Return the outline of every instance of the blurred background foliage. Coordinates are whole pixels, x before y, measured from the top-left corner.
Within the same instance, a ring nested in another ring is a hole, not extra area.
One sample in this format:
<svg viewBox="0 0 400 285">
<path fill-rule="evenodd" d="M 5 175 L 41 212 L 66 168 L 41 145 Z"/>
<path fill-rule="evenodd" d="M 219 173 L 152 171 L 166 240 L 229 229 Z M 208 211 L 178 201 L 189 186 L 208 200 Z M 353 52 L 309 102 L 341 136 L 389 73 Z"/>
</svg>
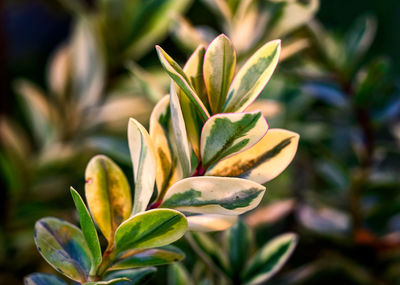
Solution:
<svg viewBox="0 0 400 285">
<path fill-rule="evenodd" d="M 1 141 L 0 158 L 1 179 L 0 284 L 22 284 L 22 276 L 35 271 L 52 271 L 42 261 L 33 244 L 33 224 L 39 218 L 50 215 L 76 222 L 68 190 L 70 185 L 82 190 L 85 164 L 95 153 L 105 153 L 123 165 L 126 174 L 131 173 L 126 137 L 127 118 L 131 116 L 146 124 L 154 102 L 167 92 L 169 80 L 161 70 L 154 48 L 154 44 L 162 44 L 166 51 L 183 64 L 197 43 L 206 43 L 221 31 L 232 37 L 240 58 L 245 58 L 266 41 L 279 37 L 283 45 L 283 58 L 266 89 L 252 107 L 263 111 L 271 127 L 280 127 L 298 132 L 301 136 L 298 153 L 291 167 L 267 186 L 268 192 L 261 207 L 246 216 L 244 220 L 254 231 L 255 243 L 260 247 L 268 240 L 285 231 L 298 231 L 300 239 L 298 247 L 282 272 L 271 280 L 273 284 L 400 284 L 400 56 L 400 3 L 396 0 L 374 1 L 284 0 L 222 1 L 154 0 L 150 1 L 102 0 L 47 1 L 43 0 L 15 0 L 0 2 L 0 89 L 1 93 L 0 136 Z M 192 275 L 190 279 L 207 283 L 206 264 L 197 259 L 183 240 L 177 243 L 188 253 L 184 265 Z M 168 270 L 163 268 L 151 281 L 162 285 L 169 271 L 169 280 L 186 280 L 184 267 L 178 266 Z M 215 242 L 223 244 L 223 233 L 210 234 Z"/>
</svg>

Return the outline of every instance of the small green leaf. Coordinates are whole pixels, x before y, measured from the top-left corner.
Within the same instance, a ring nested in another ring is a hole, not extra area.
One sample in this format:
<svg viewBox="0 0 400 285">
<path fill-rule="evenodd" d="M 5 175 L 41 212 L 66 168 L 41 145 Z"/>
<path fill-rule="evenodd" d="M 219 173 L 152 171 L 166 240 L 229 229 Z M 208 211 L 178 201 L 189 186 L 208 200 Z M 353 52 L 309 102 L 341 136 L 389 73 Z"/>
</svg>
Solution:
<svg viewBox="0 0 400 285">
<path fill-rule="evenodd" d="M 91 252 L 92 267 L 90 274 L 94 275 L 99 265 L 102 261 L 102 255 L 99 241 L 96 229 L 88 210 L 85 205 L 80 195 L 75 189 L 71 187 L 70 190 L 72 196 L 79 215 L 80 223 L 83 234 L 87 244 Z"/>
<path fill-rule="evenodd" d="M 288 233 L 279 236 L 275 238 L 260 249 L 252 259 L 250 260 L 243 273 L 243 280 L 245 280 L 245 284 L 259 284 L 264 282 L 271 278 L 275 274 L 279 271 L 286 262 L 294 250 L 297 243 L 297 235 L 292 233 Z"/>
<path fill-rule="evenodd" d="M 118 278 L 127 278 L 131 281 L 124 281 L 119 283 L 118 285 L 141 285 L 146 283 L 157 270 L 155 267 L 144 267 L 146 268 L 134 269 L 121 270 L 115 271 L 111 271 L 106 275 L 104 279 L 107 280 L 112 280 Z"/>
<path fill-rule="evenodd" d="M 240 219 L 235 225 L 226 232 L 226 243 L 228 246 L 228 253 L 230 264 L 231 275 L 232 275 L 234 280 L 240 280 L 240 274 L 243 269 L 249 255 L 251 244 L 252 239 L 252 234 L 250 228 Z"/>
<path fill-rule="evenodd" d="M 204 75 L 204 80 L 207 90 L 209 104 L 212 112 L 214 114 L 220 113 L 224 104 L 228 92 L 229 86 L 232 80 L 235 71 L 236 63 L 236 53 L 230 40 L 223 34 L 213 40 L 208 47 L 204 57 L 204 65 L 203 69 Z"/>
<path fill-rule="evenodd" d="M 266 133 L 268 129 L 268 125 L 261 112 L 252 112 L 250 113 L 219 114 L 211 117 L 204 125 L 201 135 L 200 147 L 203 167 L 207 168 L 211 165 L 216 163 L 224 158 L 245 150 L 257 143 Z"/>
<path fill-rule="evenodd" d="M 24 284 L 27 285 L 67 285 L 67 283 L 63 281 L 63 280 L 56 276 L 51 274 L 37 273 L 33 273 L 35 274 L 31 274 L 24 278 Z"/>
<path fill-rule="evenodd" d="M 48 218 L 43 218 L 36 222 L 35 227 L 35 233 L 34 237 L 37 248 L 46 261 L 58 271 L 73 280 L 81 283 L 87 281 L 91 267 L 91 254 L 86 242 L 83 234 L 80 229 L 69 223 L 55 218 L 47 217 Z"/>
<path fill-rule="evenodd" d="M 156 157 L 154 151 L 152 142 L 150 137 L 146 130 L 139 122 L 130 117 L 128 125 L 128 138 L 129 146 L 134 172 L 135 189 L 133 210 L 132 211 L 132 215 L 140 212 L 145 211 L 153 194 L 156 171 Z"/>
<path fill-rule="evenodd" d="M 132 205 L 130 187 L 127 179 L 122 171 L 112 160 L 105 156 L 101 155 L 97 155 L 91 159 L 87 166 L 85 174 L 85 191 L 87 203 L 93 218 L 105 237 L 110 242 L 113 240 L 115 231 L 120 224 L 129 217 Z"/>
<path fill-rule="evenodd" d="M 256 144 L 249 149 L 235 155 L 219 162 L 205 173 L 207 175 L 229 177 L 238 177 L 251 180 L 261 184 L 263 184 L 273 179 L 281 173 L 292 161 L 296 153 L 299 139 L 299 135 L 293 132 L 281 129 L 269 129 L 266 135 Z"/>
<path fill-rule="evenodd" d="M 240 112 L 246 109 L 258 96 L 270 79 L 277 65 L 279 59 L 281 47 L 280 40 L 276 40 L 267 43 L 259 49 L 256 52 L 241 68 L 233 80 L 229 88 L 227 97 L 223 109 L 223 113 L 234 112 Z"/>
<path fill-rule="evenodd" d="M 182 264 L 178 263 L 175 263 L 169 266 L 168 275 L 168 285 L 190 285 L 194 284 L 194 283 L 191 279 L 189 274 L 186 269 Z"/>
<path fill-rule="evenodd" d="M 175 137 L 176 147 L 177 156 L 180 163 L 181 168 L 183 177 L 188 177 L 191 173 L 191 162 L 190 149 L 186 129 L 185 123 L 182 112 L 178 97 L 175 88 L 175 84 L 171 81 L 170 98 L 170 107 L 172 124 Z"/>
<path fill-rule="evenodd" d="M 203 176 L 205 177 L 197 177 L 187 178 L 179 181 L 172 186 L 167 193 L 161 207 L 172 208 L 185 212 L 207 214 L 234 215 L 238 215 L 248 211 L 256 207 L 260 202 L 265 191 L 265 187 L 257 183 L 245 179 L 217 177 Z"/>
<path fill-rule="evenodd" d="M 163 265 L 183 260 L 185 254 L 179 249 L 173 246 L 164 246 L 166 247 L 154 248 L 141 250 L 129 250 L 123 253 L 119 256 L 117 261 L 113 264 L 110 270 L 116 270 L 134 268 L 138 267 L 153 266 Z"/>
<path fill-rule="evenodd" d="M 205 121 L 210 117 L 209 113 L 201 100 L 193 89 L 192 85 L 191 85 L 189 80 L 184 72 L 180 66 L 160 47 L 156 45 L 157 52 L 160 60 L 164 68 L 172 79 L 182 90 L 187 96 L 195 107 L 203 121 Z"/>
<path fill-rule="evenodd" d="M 180 238 L 185 233 L 187 226 L 187 221 L 184 215 L 177 211 L 168 209 L 154 209 L 134 215 L 122 224 L 117 230 L 115 236 L 116 252 L 120 253 L 126 250 L 137 249 L 144 249 L 163 246 L 170 244 Z"/>
</svg>

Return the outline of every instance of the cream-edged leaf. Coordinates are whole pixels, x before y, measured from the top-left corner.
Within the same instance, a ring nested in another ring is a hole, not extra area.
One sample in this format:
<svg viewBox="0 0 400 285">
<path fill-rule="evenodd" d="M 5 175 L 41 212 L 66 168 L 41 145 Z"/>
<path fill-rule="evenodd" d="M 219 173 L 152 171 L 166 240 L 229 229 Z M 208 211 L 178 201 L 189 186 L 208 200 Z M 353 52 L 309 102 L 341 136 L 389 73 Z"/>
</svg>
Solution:
<svg viewBox="0 0 400 285">
<path fill-rule="evenodd" d="M 210 115 L 207 109 L 203 103 L 194 90 L 192 85 L 191 85 L 189 80 L 184 72 L 180 66 L 160 47 L 156 45 L 157 52 L 160 60 L 164 68 L 172 79 L 182 90 L 187 96 L 195 107 L 197 111 L 201 117 L 204 122 Z"/>
<path fill-rule="evenodd" d="M 208 47 L 204 57 L 204 63 L 203 68 L 204 80 L 207 90 L 208 99 L 209 105 L 213 114 L 220 113 L 224 104 L 230 84 L 234 75 L 236 64 L 236 53 L 230 40 L 223 34 L 213 40 Z"/>
<path fill-rule="evenodd" d="M 265 191 L 265 187 L 252 181 L 238 178 L 232 178 L 204 176 L 202 177 L 192 177 L 181 180 L 171 186 L 165 197 L 161 207 L 169 208 L 173 208 L 184 212 L 206 214 L 238 215 L 251 210 L 259 204 Z"/>
<path fill-rule="evenodd" d="M 235 155 L 220 162 L 207 172 L 206 175 L 229 177 L 239 177 L 251 180 L 261 184 L 263 184 L 271 180 L 280 174 L 291 162 L 296 154 L 299 138 L 299 134 L 283 129 L 269 129 L 267 133 L 257 144 L 245 151 Z"/>
<path fill-rule="evenodd" d="M 146 208 L 153 194 L 156 171 L 156 158 L 150 136 L 144 127 L 139 122 L 130 117 L 128 125 L 128 140 L 130 153 L 134 171 L 134 179 L 135 185 L 134 202 L 132 211 L 132 215 L 146 210 Z"/>
<path fill-rule="evenodd" d="M 127 179 L 121 169 L 110 159 L 103 155 L 97 155 L 91 159 L 87 166 L 85 174 L 85 193 L 88 206 L 93 218 L 103 234 L 108 241 L 112 242 L 115 231 L 120 224 L 129 217 L 132 207 L 130 187 Z"/>
<path fill-rule="evenodd" d="M 205 124 L 202 130 L 200 148 L 203 167 L 207 168 L 224 158 L 228 157 L 245 150 L 257 143 L 266 133 L 268 129 L 268 125 L 261 112 L 250 112 L 246 113 L 217 114 L 211 117 Z"/>
<path fill-rule="evenodd" d="M 192 231 L 201 232 L 222 231 L 227 229 L 233 226 L 238 220 L 238 216 L 227 215 L 209 214 L 201 214 L 199 215 L 187 216 L 188 224 L 189 224 L 188 229 Z"/>
<path fill-rule="evenodd" d="M 281 44 L 280 40 L 275 40 L 267 43 L 257 50 L 241 68 L 234 78 L 229 88 L 227 97 L 223 109 L 223 113 L 232 112 L 240 112 L 246 109 L 258 96 L 270 79 L 277 65 L 279 59 L 281 48 Z"/>
</svg>

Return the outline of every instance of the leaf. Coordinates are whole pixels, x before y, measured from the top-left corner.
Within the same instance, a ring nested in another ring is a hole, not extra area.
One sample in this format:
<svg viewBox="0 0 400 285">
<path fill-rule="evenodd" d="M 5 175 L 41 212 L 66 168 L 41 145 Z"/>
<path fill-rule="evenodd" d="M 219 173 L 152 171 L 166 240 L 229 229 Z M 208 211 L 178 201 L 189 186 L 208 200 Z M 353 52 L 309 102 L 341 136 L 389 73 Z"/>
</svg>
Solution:
<svg viewBox="0 0 400 285">
<path fill-rule="evenodd" d="M 36 245 L 40 253 L 47 262 L 58 271 L 73 280 L 81 283 L 87 280 L 91 266 L 91 262 L 90 258 L 91 254 L 81 230 L 69 223 L 52 217 L 46 217 L 48 218 L 43 218 L 36 222 L 35 227 L 35 233 L 34 237 Z"/>
<path fill-rule="evenodd" d="M 129 250 L 120 255 L 118 259 L 112 266 L 109 270 L 116 270 L 132 268 L 139 267 L 154 266 L 163 265 L 183 260 L 185 254 L 179 249 L 173 246 L 164 246 L 166 247 L 155 248 L 140 250 Z"/>
<path fill-rule="evenodd" d="M 114 238 L 114 232 L 120 224 L 130 216 L 132 207 L 130 187 L 127 179 L 122 171 L 112 160 L 105 156 L 101 155 L 97 155 L 91 159 L 87 166 L 85 174 L 85 191 L 87 203 L 93 218 L 107 240 L 111 243 Z"/>
<path fill-rule="evenodd" d="M 223 272 L 226 273 L 228 272 L 228 261 L 227 257 L 222 249 L 221 245 L 216 243 L 211 237 L 204 233 L 195 232 L 191 232 L 190 235 L 195 243 L 194 245 L 199 249 L 204 252 L 206 257 L 218 268 Z M 189 236 L 189 241 L 191 240 Z"/>
<path fill-rule="evenodd" d="M 34 273 L 29 275 L 24 278 L 24 284 L 27 285 L 67 285 L 67 283 L 63 281 L 63 280 L 56 276 L 51 274 L 38 273 Z"/>
<path fill-rule="evenodd" d="M 145 267 L 147 268 L 133 269 L 121 270 L 109 272 L 105 277 L 105 280 L 111 280 L 117 278 L 127 278 L 131 281 L 127 281 L 121 282 L 117 285 L 141 285 L 146 283 L 157 270 L 155 267 Z"/>
<path fill-rule="evenodd" d="M 231 275 L 236 279 L 240 280 L 240 275 L 248 259 L 249 253 L 251 249 L 252 241 L 252 233 L 250 229 L 243 221 L 239 219 L 237 223 L 226 232 L 226 242 L 228 250 L 228 254 L 230 263 Z"/>
<path fill-rule="evenodd" d="M 210 117 L 209 113 L 204 105 L 201 100 L 193 89 L 186 75 L 179 65 L 160 47 L 156 45 L 157 52 L 160 60 L 164 68 L 172 79 L 182 90 L 187 96 L 195 107 L 203 121 L 205 121 Z"/>
<path fill-rule="evenodd" d="M 234 78 L 229 88 L 227 97 L 223 109 L 223 113 L 234 112 L 240 112 L 246 109 L 257 97 L 261 91 L 262 91 L 272 75 L 277 65 L 280 56 L 281 44 L 280 40 L 275 40 L 267 43 L 257 50 L 241 68 Z"/>
<path fill-rule="evenodd" d="M 133 210 L 132 211 L 132 215 L 145 210 L 153 194 L 156 171 L 156 158 L 151 139 L 145 128 L 140 123 L 131 117 L 128 124 L 128 138 L 129 146 L 134 172 L 135 189 Z"/>
<path fill-rule="evenodd" d="M 205 215 L 200 214 L 200 215 L 187 216 L 189 227 L 188 225 L 190 231 L 203 232 L 218 231 L 222 231 L 227 229 L 234 225 L 238 220 L 237 216 L 228 215 L 208 214 L 203 214 Z"/>
<path fill-rule="evenodd" d="M 200 158 L 200 146 L 199 146 L 201 130 L 203 126 L 203 122 L 196 109 L 193 105 L 190 100 L 184 92 L 179 88 L 178 95 L 180 104 L 186 127 L 188 138 L 191 144 L 197 158 Z M 208 110 L 209 110 L 208 100 L 203 78 L 203 62 L 205 51 L 206 50 L 204 46 L 199 46 L 193 53 L 188 60 L 185 65 L 183 69 L 193 87 L 197 94 L 205 105 Z"/>
<path fill-rule="evenodd" d="M 274 274 L 278 272 L 286 262 L 294 250 L 297 243 L 297 235 L 292 233 L 288 233 L 279 236 L 275 238 L 269 242 L 260 249 L 257 253 L 249 262 L 244 271 L 243 280 L 245 280 L 245 284 L 260 284 L 271 278 Z"/>
<path fill-rule="evenodd" d="M 249 112 L 247 113 L 219 114 L 211 117 L 204 125 L 201 135 L 200 147 L 203 167 L 207 169 L 210 165 L 214 164 L 223 159 L 245 150 L 257 143 L 266 133 L 268 129 L 268 125 L 261 112 Z"/>
<path fill-rule="evenodd" d="M 153 144 L 157 162 L 156 165 L 156 178 L 155 176 L 158 192 L 158 196 L 162 199 L 165 193 L 170 186 L 179 179 L 183 178 L 180 171 L 176 155 L 176 151 L 174 151 L 174 145 L 176 145 L 172 128 L 170 108 L 169 109 L 170 101 L 170 96 L 167 95 L 160 100 L 154 108 L 150 118 L 150 128 L 149 132 Z"/>
<path fill-rule="evenodd" d="M 119 253 L 126 250 L 135 249 L 144 249 L 154 247 L 160 247 L 171 243 L 179 239 L 185 233 L 187 226 L 187 222 L 184 215 L 177 211 L 169 209 L 154 209 L 134 215 L 122 224 L 117 230 L 115 236 L 116 252 Z"/>
<path fill-rule="evenodd" d="M 191 173 L 191 163 L 190 150 L 185 124 L 178 97 L 176 92 L 174 83 L 171 81 L 170 98 L 170 107 L 172 124 L 175 137 L 176 148 L 178 159 L 180 163 L 181 168 L 183 177 L 188 177 Z"/>
<path fill-rule="evenodd" d="M 98 267 L 102 261 L 102 255 L 99 241 L 96 229 L 88 210 L 85 205 L 80 195 L 75 189 L 71 187 L 70 191 L 79 215 L 80 224 L 86 242 L 90 250 L 91 254 L 92 267 L 90 273 L 91 275 L 95 275 Z"/>
<path fill-rule="evenodd" d="M 224 104 L 230 84 L 234 75 L 236 64 L 236 53 L 230 40 L 223 34 L 213 40 L 208 47 L 204 57 L 204 65 L 203 69 L 204 75 L 204 80 L 207 90 L 209 104 L 212 112 L 214 114 L 220 113 Z"/>
<path fill-rule="evenodd" d="M 118 278 L 107 281 L 89 282 L 84 283 L 84 285 L 106 285 L 119 284 L 119 285 L 123 282 L 130 282 L 130 279 L 129 279 L 125 277 L 120 277 L 122 278 Z"/>
<path fill-rule="evenodd" d="M 170 266 L 169 265 L 168 276 L 168 284 L 171 285 L 190 285 L 194 284 L 189 274 L 184 266 L 180 263 L 175 263 Z"/>
<path fill-rule="evenodd" d="M 251 210 L 259 204 L 265 191 L 265 187 L 257 183 L 245 179 L 216 177 L 205 176 L 203 177 L 197 177 L 187 178 L 179 181 L 172 186 L 167 193 L 161 207 L 174 208 L 180 211 L 194 213 L 209 214 L 238 215 Z"/>
<path fill-rule="evenodd" d="M 229 177 L 238 177 L 248 179 L 263 184 L 273 179 L 281 173 L 290 163 L 293 159 L 296 152 L 299 139 L 299 135 L 293 132 L 281 129 L 269 129 L 267 133 L 259 142 L 249 149 L 222 161 L 221 161 L 208 171 L 207 170 L 206 175 Z"/>
<path fill-rule="evenodd" d="M 64 44 L 58 47 L 51 57 L 50 63 L 47 69 L 47 79 L 48 85 L 52 95 L 54 95 L 58 102 L 63 102 L 66 97 L 65 97 L 70 79 L 71 71 L 71 66 L 70 62 L 71 58 L 69 45 Z"/>
</svg>

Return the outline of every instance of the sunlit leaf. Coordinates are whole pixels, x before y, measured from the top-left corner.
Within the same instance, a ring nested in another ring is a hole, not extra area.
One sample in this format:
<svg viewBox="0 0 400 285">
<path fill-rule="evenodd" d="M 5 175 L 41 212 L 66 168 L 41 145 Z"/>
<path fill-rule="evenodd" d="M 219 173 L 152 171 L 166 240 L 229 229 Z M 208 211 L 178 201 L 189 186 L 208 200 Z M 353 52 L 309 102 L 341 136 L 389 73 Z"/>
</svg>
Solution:
<svg viewBox="0 0 400 285">
<path fill-rule="evenodd" d="M 281 129 L 269 129 L 267 133 L 259 142 L 249 149 L 233 156 L 227 159 L 221 161 L 206 173 L 206 175 L 229 177 L 239 177 L 252 180 L 258 183 L 263 184 L 278 176 L 291 162 L 296 152 L 299 139 L 299 135 L 293 132 Z"/>
<path fill-rule="evenodd" d="M 212 116 L 205 124 L 202 130 L 201 137 L 201 154 L 203 167 L 207 168 L 211 165 L 214 164 L 223 159 L 245 150 L 251 147 L 264 137 L 268 129 L 268 126 L 266 121 L 260 112 L 254 112 L 250 113 L 243 113 L 221 114 Z"/>
<path fill-rule="evenodd" d="M 169 189 L 161 206 L 169 208 L 174 208 L 180 211 L 195 213 L 208 214 L 238 215 L 248 211 L 256 207 L 260 202 L 265 191 L 265 187 L 257 183 L 244 179 L 234 178 L 214 177 L 206 176 L 204 177 L 194 177 L 181 180 L 176 183 Z"/>
<path fill-rule="evenodd" d="M 35 227 L 35 243 L 40 253 L 49 264 L 66 276 L 78 282 L 83 282 L 87 280 L 91 266 L 91 254 L 86 242 L 83 234 L 80 229 L 69 223 L 55 218 L 46 217 L 48 218 L 43 218 L 36 222 Z"/>
<path fill-rule="evenodd" d="M 129 146 L 134 172 L 135 191 L 134 198 L 134 204 L 132 214 L 144 211 L 146 208 L 153 194 L 156 171 L 156 158 L 151 139 L 145 128 L 138 122 L 131 117 L 128 124 L 128 138 Z"/>
<path fill-rule="evenodd" d="M 103 234 L 110 243 L 113 240 L 115 231 L 120 224 L 129 217 L 132 207 L 130 187 L 127 179 L 122 171 L 112 160 L 103 155 L 99 155 L 92 158 L 88 164 L 86 169 L 85 176 L 86 181 L 85 188 L 86 199 L 93 218 Z"/>
<path fill-rule="evenodd" d="M 257 97 L 261 91 L 262 91 L 272 75 L 277 65 L 279 59 L 281 47 L 280 40 L 275 40 L 267 43 L 259 49 L 250 58 L 241 68 L 234 78 L 229 88 L 227 97 L 223 108 L 223 112 L 240 112 L 246 109 Z"/>
<path fill-rule="evenodd" d="M 24 278 L 24 284 L 27 285 L 66 285 L 67 283 L 63 281 L 63 280 L 56 276 L 51 274 L 37 273 L 33 273 L 35 274 L 31 274 Z"/>
<path fill-rule="evenodd" d="M 213 40 L 208 47 L 204 57 L 204 65 L 203 70 L 204 76 L 204 80 L 207 90 L 209 104 L 213 114 L 220 113 L 224 104 L 228 92 L 229 86 L 232 80 L 235 71 L 236 63 L 236 53 L 230 40 L 223 34 Z"/>
<path fill-rule="evenodd" d="M 179 249 L 173 246 L 165 246 L 165 247 L 145 249 L 139 249 L 129 250 L 122 253 L 114 263 L 110 269 L 111 270 L 116 270 L 132 268 L 141 267 L 152 266 L 156 266 L 163 265 L 175 262 L 180 261 L 185 257 L 185 254 Z"/>
<path fill-rule="evenodd" d="M 237 216 L 228 215 L 208 214 L 201 214 L 195 215 L 187 216 L 189 227 L 188 225 L 189 230 L 199 232 L 222 231 L 227 229 L 234 225 L 237 222 L 238 218 Z"/>
<path fill-rule="evenodd" d="M 122 224 L 117 230 L 115 236 L 116 252 L 120 253 L 126 250 L 135 249 L 144 249 L 154 247 L 158 247 L 167 245 L 179 239 L 185 233 L 187 226 L 187 221 L 184 215 L 177 211 L 166 209 L 154 209 L 134 215 Z"/>
<path fill-rule="evenodd" d="M 81 197 L 77 191 L 71 187 L 70 191 L 72 196 L 79 215 L 80 223 L 83 234 L 87 244 L 91 252 L 91 259 L 92 263 L 91 274 L 95 274 L 98 267 L 102 260 L 102 255 L 99 241 L 96 229 L 89 212 L 84 203 Z"/>
<path fill-rule="evenodd" d="M 256 254 L 249 262 L 244 271 L 243 278 L 245 280 L 245 284 L 260 284 L 271 278 L 275 274 L 279 271 L 288 259 L 294 250 L 297 243 L 297 234 L 288 233 L 279 236 L 268 242 L 263 248 L 259 250 Z"/>
</svg>

